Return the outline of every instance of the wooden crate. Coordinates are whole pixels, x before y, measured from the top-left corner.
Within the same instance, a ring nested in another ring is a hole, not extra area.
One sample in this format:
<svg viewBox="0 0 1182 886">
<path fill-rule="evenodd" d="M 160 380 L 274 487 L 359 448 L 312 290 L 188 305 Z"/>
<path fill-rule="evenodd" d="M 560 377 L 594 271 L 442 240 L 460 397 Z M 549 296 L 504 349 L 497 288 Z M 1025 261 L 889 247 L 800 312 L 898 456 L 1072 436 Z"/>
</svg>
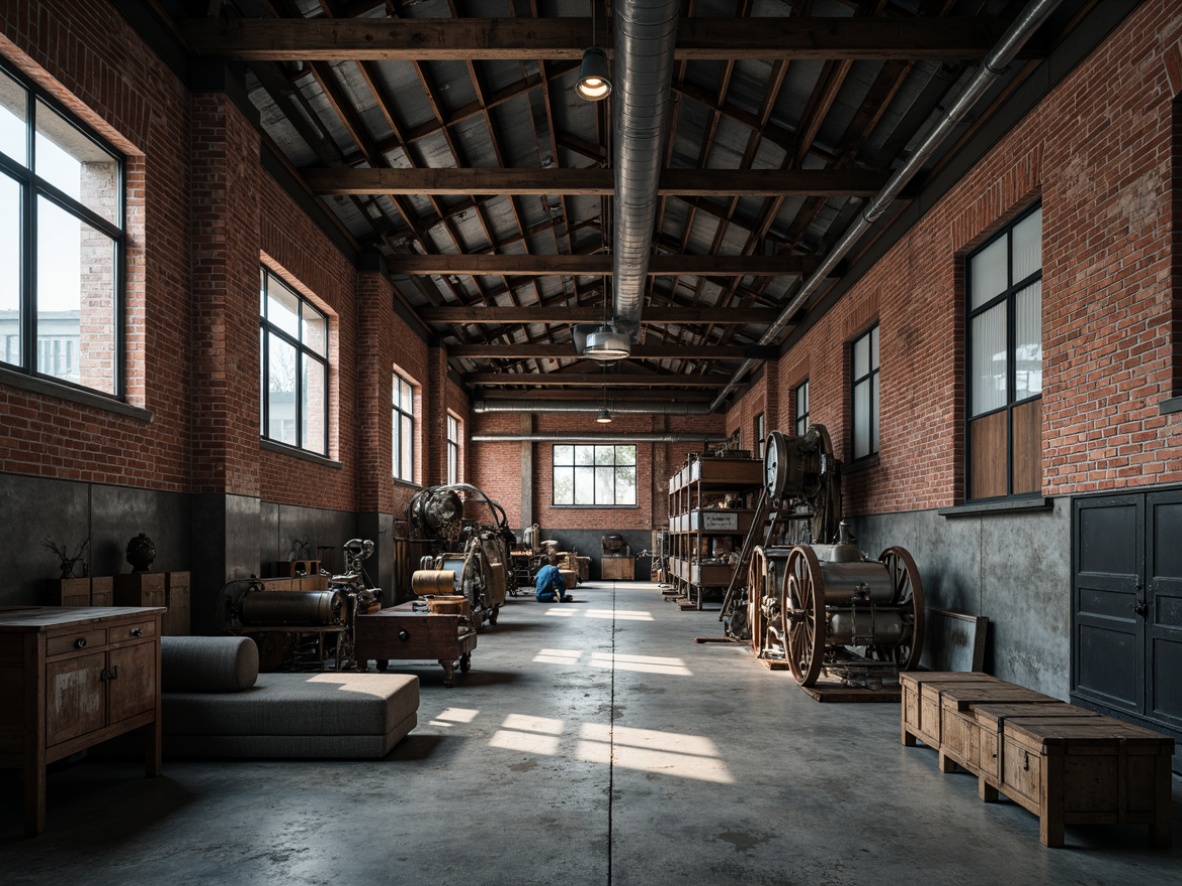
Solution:
<svg viewBox="0 0 1182 886">
<path fill-rule="evenodd" d="M 634 580 L 634 560 L 630 557 L 602 557 L 601 562 L 601 576 L 603 580 Z"/>
<path fill-rule="evenodd" d="M 165 572 L 165 597 L 167 609 L 162 618 L 162 634 L 170 636 L 187 636 L 190 632 L 190 591 L 191 583 L 190 572 Z"/>
<path fill-rule="evenodd" d="M 166 604 L 165 577 L 163 573 L 145 573 L 122 574 L 114 576 L 114 605 L 138 607 L 148 606 L 164 608 Z"/>
<path fill-rule="evenodd" d="M 45 601 L 47 605 L 74 607 L 87 607 L 91 605 L 91 583 L 89 578 L 70 578 L 68 579 L 51 579 L 46 582 L 46 596 Z"/>
<path fill-rule="evenodd" d="M 1004 721 L 999 764 L 1000 779 L 995 782 L 986 777 L 981 796 L 987 801 L 997 800 L 999 791 L 1039 817 L 1041 844 L 1056 848 L 1064 844 L 1065 824 L 1126 824 L 1147 825 L 1150 845 L 1167 848 L 1171 842 L 1171 778 L 1170 759 L 1175 746 L 1172 738 L 1104 716 L 1083 719 L 1061 718 L 1012 718 Z"/>
<path fill-rule="evenodd" d="M 952 772 L 957 764 L 975 775 L 980 775 L 980 730 L 973 710 L 976 705 L 992 703 L 1023 704 L 1043 704 L 1054 703 L 1056 699 L 1026 688 L 999 681 L 992 684 L 963 683 L 942 688 L 939 693 L 940 723 L 939 767 L 942 772 Z"/>
<path fill-rule="evenodd" d="M 1002 681 L 982 672 L 933 672 L 910 671 L 899 673 L 899 680 L 902 692 L 901 715 L 901 741 L 904 746 L 915 746 L 917 738 L 933 748 L 939 748 L 940 740 L 939 730 L 940 724 L 938 697 L 925 716 L 922 700 L 922 690 L 925 683 L 952 685 L 965 682 L 980 683 L 997 683 Z"/>
<path fill-rule="evenodd" d="M 1060 701 L 1047 703 L 989 703 L 975 705 L 972 712 L 977 724 L 979 735 L 980 792 L 983 799 L 986 778 L 995 786 L 1000 783 L 1000 751 L 1004 724 L 1007 720 L 1020 718 L 1073 720 L 1088 719 L 1101 716 L 1095 712 Z"/>
<path fill-rule="evenodd" d="M 109 607 L 114 605 L 114 577 L 108 576 L 96 577 L 92 576 L 90 580 L 91 586 L 91 605 L 97 607 Z"/>
</svg>

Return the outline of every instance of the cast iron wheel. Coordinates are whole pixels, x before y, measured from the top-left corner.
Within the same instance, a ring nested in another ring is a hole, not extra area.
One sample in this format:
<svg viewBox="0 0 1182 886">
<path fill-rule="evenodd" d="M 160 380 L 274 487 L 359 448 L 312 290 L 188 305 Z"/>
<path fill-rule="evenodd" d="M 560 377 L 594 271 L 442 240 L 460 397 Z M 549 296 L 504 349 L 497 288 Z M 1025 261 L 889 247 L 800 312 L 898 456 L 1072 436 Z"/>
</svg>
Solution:
<svg viewBox="0 0 1182 886">
<path fill-rule="evenodd" d="M 894 589 L 892 603 L 909 607 L 911 611 L 912 627 L 910 642 L 894 646 L 894 657 L 901 670 L 911 671 L 917 668 L 922 651 L 925 624 L 923 592 L 918 569 L 910 553 L 902 547 L 894 546 L 883 551 L 878 559 L 886 566 Z"/>
<path fill-rule="evenodd" d="M 816 682 L 822 666 L 825 644 L 825 609 L 823 595 L 823 578 L 818 560 L 810 545 L 797 545 L 789 554 L 786 570 L 782 613 L 788 663 L 794 678 L 801 686 L 811 686 Z"/>
</svg>

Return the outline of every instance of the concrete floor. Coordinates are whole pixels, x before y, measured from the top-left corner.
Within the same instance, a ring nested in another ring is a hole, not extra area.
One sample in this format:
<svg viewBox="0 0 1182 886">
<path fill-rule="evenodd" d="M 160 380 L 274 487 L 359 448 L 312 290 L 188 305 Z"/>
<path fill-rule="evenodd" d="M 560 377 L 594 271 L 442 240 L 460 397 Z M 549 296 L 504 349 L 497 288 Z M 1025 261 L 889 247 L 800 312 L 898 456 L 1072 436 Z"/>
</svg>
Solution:
<svg viewBox="0 0 1182 886">
<path fill-rule="evenodd" d="M 788 673 L 767 671 L 735 644 L 694 644 L 694 636 L 720 636 L 716 613 L 681 612 L 651 584 L 592 584 L 576 589 L 576 604 L 537 604 L 530 598 L 511 598 L 496 625 L 481 634 L 471 673 L 446 690 L 434 664 L 410 668 L 422 678 L 420 726 L 385 759 L 373 762 L 166 762 L 163 777 L 146 781 L 136 762 L 86 760 L 49 776 L 48 832 L 34 840 L 21 837 L 19 783 L 9 772 L 0 776 L 0 884 L 83 884 L 395 884 L 475 886 L 479 884 L 717 884 L 826 886 L 912 884 L 1177 884 L 1182 881 L 1182 780 L 1173 779 L 1174 849 L 1150 850 L 1143 827 L 1068 828 L 1065 849 L 1041 848 L 1036 818 L 1012 803 L 982 804 L 973 777 L 939 774 L 932 750 L 900 746 L 897 704 L 818 704 L 797 688 Z"/>
</svg>

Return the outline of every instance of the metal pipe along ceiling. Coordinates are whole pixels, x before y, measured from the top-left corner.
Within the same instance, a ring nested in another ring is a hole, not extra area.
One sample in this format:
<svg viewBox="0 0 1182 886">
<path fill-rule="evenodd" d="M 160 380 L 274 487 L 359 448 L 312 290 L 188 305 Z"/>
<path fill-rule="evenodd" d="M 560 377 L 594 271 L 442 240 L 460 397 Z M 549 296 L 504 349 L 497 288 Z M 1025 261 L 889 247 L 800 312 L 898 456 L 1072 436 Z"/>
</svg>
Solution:
<svg viewBox="0 0 1182 886">
<path fill-rule="evenodd" d="M 471 409 L 477 413 L 597 413 L 606 407 L 613 414 L 707 415 L 713 411 L 711 405 L 705 402 L 646 401 L 624 402 L 618 403 L 586 400 L 564 401 L 518 399 L 506 400 L 475 400 Z"/>
<path fill-rule="evenodd" d="M 568 433 L 556 432 L 550 433 L 541 432 L 530 434 L 474 435 L 470 439 L 475 442 L 557 442 L 626 443 L 656 442 L 661 443 L 724 442 L 730 438 L 723 434 L 685 433 L 672 432 L 666 433 L 633 433 L 613 434 L 609 432 L 599 433 Z"/>
<path fill-rule="evenodd" d="M 1033 0 L 1011 25 L 987 56 L 973 79 L 960 94 L 953 105 L 943 115 L 876 196 L 869 201 L 855 222 L 846 231 L 759 340 L 759 346 L 776 344 L 776 340 L 795 314 L 822 285 L 841 259 L 854 247 L 861 236 L 883 213 L 934 152 L 952 133 L 956 127 L 1015 57 L 1025 43 L 1053 12 L 1062 0 Z M 760 361 L 749 359 L 744 361 L 710 404 L 715 410 L 741 380 Z"/>
<path fill-rule="evenodd" d="M 613 155 L 615 197 L 613 247 L 613 324 L 618 331 L 627 335 L 634 342 L 638 340 L 649 258 L 652 244 L 664 140 L 668 124 L 671 85 L 679 0 L 646 1 L 627 0 L 613 9 L 614 37 L 614 88 L 612 100 L 614 149 Z"/>
</svg>

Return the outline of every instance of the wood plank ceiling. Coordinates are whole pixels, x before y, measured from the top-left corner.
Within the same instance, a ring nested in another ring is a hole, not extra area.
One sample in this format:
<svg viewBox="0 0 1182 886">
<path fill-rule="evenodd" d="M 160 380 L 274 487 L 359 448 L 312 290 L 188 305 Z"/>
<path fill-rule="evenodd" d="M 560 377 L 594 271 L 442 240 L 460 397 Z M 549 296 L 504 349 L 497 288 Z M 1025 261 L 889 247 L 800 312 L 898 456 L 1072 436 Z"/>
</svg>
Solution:
<svg viewBox="0 0 1182 886">
<path fill-rule="evenodd" d="M 582 53 L 593 42 L 612 52 L 612 0 L 153 0 L 195 54 L 245 62 L 249 97 L 260 112 L 265 136 L 360 249 L 382 252 L 401 299 L 448 349 L 450 364 L 476 396 L 601 400 L 653 397 L 699 405 L 732 387 L 741 361 L 773 359 L 776 348 L 759 340 L 833 244 L 952 100 L 1024 3 L 988 0 L 683 0 L 677 30 L 670 113 L 640 336 L 630 359 L 606 366 L 583 359 L 572 344 L 573 325 L 602 322 L 610 312 L 613 170 L 610 99 L 593 104 L 576 97 L 573 87 Z M 979 124 L 1089 3 L 1068 1 L 983 103 Z M 785 326 L 786 333 L 818 309 L 826 285 Z M 882 221 L 867 233 L 852 258 L 881 232 Z M 906 205 L 911 189 L 888 212 L 886 222 Z M 926 174 L 950 155 L 937 153 Z"/>
</svg>

